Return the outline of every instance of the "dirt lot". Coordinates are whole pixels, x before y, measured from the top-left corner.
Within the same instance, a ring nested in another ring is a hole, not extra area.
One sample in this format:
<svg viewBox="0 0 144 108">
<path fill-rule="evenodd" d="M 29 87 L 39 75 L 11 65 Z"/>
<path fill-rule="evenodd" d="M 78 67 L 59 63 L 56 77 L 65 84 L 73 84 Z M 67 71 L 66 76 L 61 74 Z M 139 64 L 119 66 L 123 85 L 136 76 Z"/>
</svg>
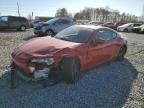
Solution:
<svg viewBox="0 0 144 108">
<path fill-rule="evenodd" d="M 144 35 L 142 34 L 123 33 L 128 39 L 128 51 L 126 55 L 125 60 L 121 62 L 114 62 L 103 65 L 87 72 L 82 79 L 75 84 L 71 85 L 66 84 L 62 82 L 54 86 L 43 89 L 41 84 L 28 84 L 23 82 L 19 82 L 18 87 L 14 90 L 9 89 L 9 75 L 6 68 L 10 63 L 11 57 L 10 55 L 13 49 L 22 42 L 28 40 L 33 34 L 32 30 L 27 30 L 26 32 L 8 31 L 0 31 L 0 61 L 1 59 L 0 68 L 0 108 L 68 108 L 66 107 L 73 108 L 130 108 L 144 108 Z"/>
</svg>

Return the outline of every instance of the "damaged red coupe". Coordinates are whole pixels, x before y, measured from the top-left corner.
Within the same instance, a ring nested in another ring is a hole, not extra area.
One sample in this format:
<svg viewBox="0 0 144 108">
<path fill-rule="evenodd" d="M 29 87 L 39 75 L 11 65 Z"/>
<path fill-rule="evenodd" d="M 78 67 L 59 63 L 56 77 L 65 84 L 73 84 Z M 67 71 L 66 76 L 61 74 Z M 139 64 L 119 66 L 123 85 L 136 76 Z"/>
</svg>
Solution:
<svg viewBox="0 0 144 108">
<path fill-rule="evenodd" d="M 124 58 L 124 56 L 127 50 L 127 41 L 122 35 L 115 31 L 109 28 L 100 26 L 80 25 L 75 25 L 65 29 L 57 34 L 56 36 L 52 37 L 48 36 L 44 37 L 40 37 L 32 39 L 15 48 L 12 54 L 12 62 L 11 66 L 14 71 L 22 78 L 26 79 L 30 79 L 37 80 L 43 78 L 47 78 L 50 76 L 59 76 L 63 77 L 66 81 L 74 82 L 78 80 L 81 73 L 98 65 L 110 61 Z"/>
</svg>

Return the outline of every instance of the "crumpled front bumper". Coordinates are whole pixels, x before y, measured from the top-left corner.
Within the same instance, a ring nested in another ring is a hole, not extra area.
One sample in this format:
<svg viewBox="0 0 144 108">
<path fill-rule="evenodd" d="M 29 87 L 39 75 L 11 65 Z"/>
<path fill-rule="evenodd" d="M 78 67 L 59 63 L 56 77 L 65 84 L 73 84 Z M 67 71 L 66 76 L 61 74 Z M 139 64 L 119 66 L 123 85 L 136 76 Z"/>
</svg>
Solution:
<svg viewBox="0 0 144 108">
<path fill-rule="evenodd" d="M 13 71 L 16 75 L 16 76 L 25 81 L 39 81 L 43 79 L 48 79 L 50 73 L 52 68 L 54 67 L 52 65 L 50 68 L 49 66 L 47 70 L 39 70 L 34 72 L 29 75 L 25 74 L 22 69 L 21 69 L 18 67 L 12 67 L 11 66 L 10 71 Z"/>
</svg>

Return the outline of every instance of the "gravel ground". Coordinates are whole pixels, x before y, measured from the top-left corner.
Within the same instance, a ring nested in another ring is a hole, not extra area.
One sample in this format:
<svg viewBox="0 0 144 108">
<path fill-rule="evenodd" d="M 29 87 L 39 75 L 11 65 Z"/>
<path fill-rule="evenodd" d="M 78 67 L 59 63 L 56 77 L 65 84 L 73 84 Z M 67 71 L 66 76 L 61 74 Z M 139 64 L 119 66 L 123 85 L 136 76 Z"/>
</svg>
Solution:
<svg viewBox="0 0 144 108">
<path fill-rule="evenodd" d="M 128 33 L 129 34 L 125 33 L 125 35 L 128 39 L 128 52 L 124 61 L 120 62 L 113 62 L 102 65 L 86 73 L 82 79 L 75 84 L 66 84 L 62 82 L 57 84 L 57 85 L 45 88 L 46 89 L 42 88 L 41 84 L 29 84 L 24 82 L 20 82 L 15 90 L 9 89 L 9 82 L 10 76 L 6 68 L 10 63 L 11 58 L 10 55 L 13 49 L 22 42 L 28 39 L 33 35 L 32 30 L 27 30 L 26 32 L 8 31 L 0 31 L 0 61 L 1 59 L 0 68 L 0 108 L 69 108 L 126 108 L 144 108 L 144 50 L 144 35 Z"/>
</svg>

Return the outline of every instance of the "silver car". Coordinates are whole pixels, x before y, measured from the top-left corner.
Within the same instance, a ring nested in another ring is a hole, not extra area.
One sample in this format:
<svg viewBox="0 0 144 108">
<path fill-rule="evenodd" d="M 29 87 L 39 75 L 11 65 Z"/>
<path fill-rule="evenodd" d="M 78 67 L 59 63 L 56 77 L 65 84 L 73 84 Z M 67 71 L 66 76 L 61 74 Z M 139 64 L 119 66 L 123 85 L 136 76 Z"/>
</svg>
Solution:
<svg viewBox="0 0 144 108">
<path fill-rule="evenodd" d="M 118 26 L 117 30 L 121 32 L 132 32 L 133 27 L 143 25 L 140 23 L 128 23 L 120 26 Z"/>
<path fill-rule="evenodd" d="M 40 22 L 38 26 L 36 27 L 34 27 L 34 34 L 36 34 L 38 36 L 44 36 L 48 35 L 49 36 L 53 36 L 57 33 L 64 29 L 73 25 L 74 25 L 74 21 L 72 19 L 66 18 L 55 18 L 53 19 L 52 19 L 46 22 Z"/>
</svg>

